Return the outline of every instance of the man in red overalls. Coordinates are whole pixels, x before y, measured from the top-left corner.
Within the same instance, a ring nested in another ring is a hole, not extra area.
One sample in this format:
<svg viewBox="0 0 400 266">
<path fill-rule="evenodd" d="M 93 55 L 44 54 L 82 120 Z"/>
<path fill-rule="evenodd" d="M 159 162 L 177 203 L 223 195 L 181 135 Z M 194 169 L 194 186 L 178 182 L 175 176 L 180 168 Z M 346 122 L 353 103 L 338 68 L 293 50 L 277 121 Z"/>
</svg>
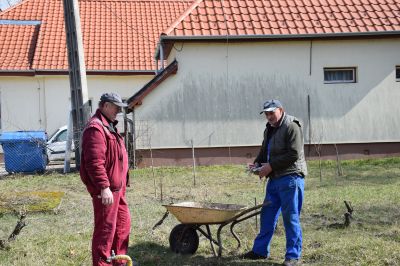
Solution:
<svg viewBox="0 0 400 266">
<path fill-rule="evenodd" d="M 94 213 L 94 229 L 92 241 L 92 253 L 93 265 L 111 265 L 105 261 L 111 254 L 111 250 L 115 250 L 115 254 L 127 254 L 128 245 L 131 223 L 129 210 L 125 196 L 126 188 L 129 180 L 128 171 L 128 159 L 126 150 L 123 139 L 116 128 L 117 120 L 116 121 L 117 114 L 121 112 L 121 108 L 127 106 L 118 94 L 114 93 L 106 93 L 101 96 L 98 109 L 89 121 L 84 130 L 82 136 L 82 147 L 80 173 L 81 178 L 92 198 Z M 125 265 L 120 262 L 113 262 L 113 265 Z"/>
</svg>

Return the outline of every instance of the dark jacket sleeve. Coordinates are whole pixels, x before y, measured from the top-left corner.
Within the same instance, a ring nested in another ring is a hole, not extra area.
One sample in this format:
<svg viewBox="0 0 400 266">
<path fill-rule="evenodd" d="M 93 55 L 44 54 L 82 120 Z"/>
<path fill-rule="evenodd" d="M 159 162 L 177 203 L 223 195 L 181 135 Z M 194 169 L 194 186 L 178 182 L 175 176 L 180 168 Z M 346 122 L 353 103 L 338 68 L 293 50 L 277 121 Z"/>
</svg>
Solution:
<svg viewBox="0 0 400 266">
<path fill-rule="evenodd" d="M 109 180 L 105 166 L 107 145 L 105 138 L 103 134 L 98 128 L 94 127 L 90 127 L 85 130 L 82 140 L 82 149 L 84 158 L 86 162 L 86 170 L 93 184 L 100 189 L 102 189 L 110 186 Z"/>
<path fill-rule="evenodd" d="M 284 169 L 288 167 L 298 160 L 301 151 L 303 147 L 303 138 L 301 128 L 297 121 L 293 121 L 288 127 L 286 136 L 285 137 L 285 141 L 287 144 L 287 152 L 279 156 L 274 156 L 270 163 L 273 170 L 279 170 Z"/>
<path fill-rule="evenodd" d="M 266 139 L 267 129 L 265 129 L 264 132 L 264 138 L 259 152 L 257 156 L 254 161 L 255 165 L 257 162 L 258 164 L 265 163 L 265 158 L 264 154 L 266 154 L 265 147 L 265 143 Z"/>
</svg>

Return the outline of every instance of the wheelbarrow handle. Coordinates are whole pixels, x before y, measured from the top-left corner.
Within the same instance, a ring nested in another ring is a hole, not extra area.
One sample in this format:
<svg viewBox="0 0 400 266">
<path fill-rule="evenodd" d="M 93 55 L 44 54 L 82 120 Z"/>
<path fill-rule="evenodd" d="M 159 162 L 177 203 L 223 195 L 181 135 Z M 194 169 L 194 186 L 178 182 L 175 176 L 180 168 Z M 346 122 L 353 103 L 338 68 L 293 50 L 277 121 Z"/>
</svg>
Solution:
<svg viewBox="0 0 400 266">
<path fill-rule="evenodd" d="M 168 217 L 169 213 L 168 209 L 164 214 L 162 218 L 152 227 L 152 230 L 155 230 L 158 226 L 162 225 L 162 224 L 167 217 Z"/>
<path fill-rule="evenodd" d="M 226 224 L 227 224 L 234 221 L 243 216 L 246 214 L 247 214 L 261 208 L 270 204 L 269 200 L 261 204 L 259 204 L 253 207 L 247 209 L 241 212 L 225 222 L 223 223 Z"/>
<path fill-rule="evenodd" d="M 221 224 L 218 228 L 217 233 L 217 239 L 219 246 L 218 253 L 218 257 L 221 257 L 222 253 L 221 232 L 223 227 L 231 223 L 232 223 L 230 230 L 232 234 L 237 241 L 238 243 L 238 248 L 241 245 L 240 240 L 233 230 L 234 225 L 242 221 L 252 217 L 260 213 L 260 211 L 256 211 L 259 209 L 270 204 L 270 203 L 271 202 L 267 201 L 263 203 L 247 209 L 241 212 L 235 216 Z M 241 219 L 237 219 L 247 214 L 249 214 L 247 216 Z"/>
</svg>

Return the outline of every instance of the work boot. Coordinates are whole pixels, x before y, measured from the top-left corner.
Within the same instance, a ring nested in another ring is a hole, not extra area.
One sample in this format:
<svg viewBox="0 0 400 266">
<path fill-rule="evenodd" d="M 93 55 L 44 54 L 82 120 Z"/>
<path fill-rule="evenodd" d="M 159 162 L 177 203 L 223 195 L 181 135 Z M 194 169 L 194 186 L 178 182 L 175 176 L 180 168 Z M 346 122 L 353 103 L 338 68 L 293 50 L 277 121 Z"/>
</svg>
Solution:
<svg viewBox="0 0 400 266">
<path fill-rule="evenodd" d="M 252 251 L 250 251 L 246 253 L 241 255 L 240 258 L 242 259 L 255 260 L 268 259 L 268 256 L 266 256 L 260 255 Z"/>
<path fill-rule="evenodd" d="M 298 259 L 285 259 L 285 260 L 282 264 L 282 266 L 296 266 L 301 265 L 301 264 Z"/>
</svg>

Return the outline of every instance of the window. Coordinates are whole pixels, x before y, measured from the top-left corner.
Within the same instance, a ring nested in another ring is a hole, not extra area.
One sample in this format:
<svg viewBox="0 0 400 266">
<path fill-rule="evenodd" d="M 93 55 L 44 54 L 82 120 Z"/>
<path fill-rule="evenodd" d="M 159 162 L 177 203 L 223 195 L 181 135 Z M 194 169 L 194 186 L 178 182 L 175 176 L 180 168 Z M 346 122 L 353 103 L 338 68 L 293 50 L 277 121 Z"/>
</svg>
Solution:
<svg viewBox="0 0 400 266">
<path fill-rule="evenodd" d="M 67 140 L 67 130 L 63 130 L 65 131 L 60 132 L 60 134 L 56 137 L 55 142 L 63 142 Z"/>
<path fill-rule="evenodd" d="M 396 66 L 396 81 L 400 81 L 400 66 Z"/>
<path fill-rule="evenodd" d="M 355 83 L 356 81 L 356 68 L 354 67 L 347 67 L 345 68 L 324 68 L 324 83 Z"/>
</svg>

